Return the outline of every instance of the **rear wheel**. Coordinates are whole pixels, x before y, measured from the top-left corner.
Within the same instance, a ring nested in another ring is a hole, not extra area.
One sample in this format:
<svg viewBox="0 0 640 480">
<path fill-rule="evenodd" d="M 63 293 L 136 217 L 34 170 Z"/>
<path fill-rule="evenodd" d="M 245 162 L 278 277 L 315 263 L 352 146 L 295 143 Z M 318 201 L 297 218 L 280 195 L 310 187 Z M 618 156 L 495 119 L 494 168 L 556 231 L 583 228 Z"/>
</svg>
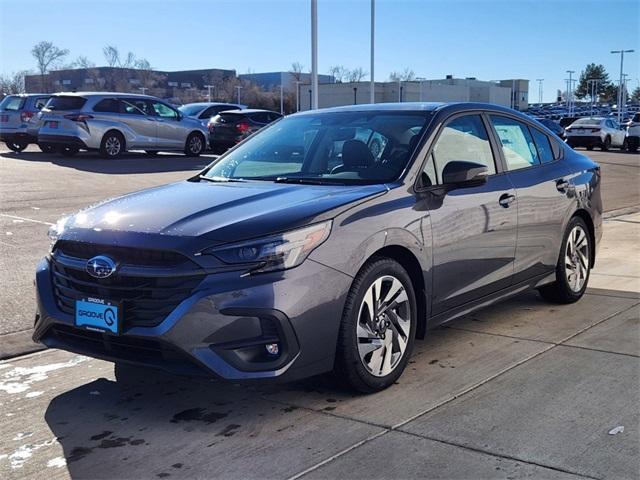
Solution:
<svg viewBox="0 0 640 480">
<path fill-rule="evenodd" d="M 205 147 L 205 140 L 203 135 L 199 133 L 194 132 L 189 135 L 186 142 L 185 147 L 185 155 L 192 157 L 196 157 L 200 155 L 204 151 Z"/>
<path fill-rule="evenodd" d="M 24 150 L 28 145 L 28 144 L 23 142 L 17 141 L 7 141 L 9 142 L 5 142 L 6 146 L 11 150 L 17 153 L 18 153 Z"/>
<path fill-rule="evenodd" d="M 604 151 L 608 151 L 611 145 L 611 138 L 608 136 L 607 136 L 601 146 L 601 150 Z"/>
<path fill-rule="evenodd" d="M 592 146 L 587 146 L 586 148 L 587 150 L 592 151 L 594 147 Z"/>
<path fill-rule="evenodd" d="M 75 146 L 67 146 L 64 145 L 62 146 L 57 147 L 57 152 L 61 155 L 67 157 L 71 157 L 75 155 L 79 152 L 79 148 Z"/>
<path fill-rule="evenodd" d="M 583 219 L 579 217 L 573 217 L 567 226 L 556 268 L 556 279 L 554 283 L 539 288 L 539 292 L 545 299 L 557 303 L 572 303 L 580 299 L 586 290 L 591 268 L 591 254 L 593 247 L 589 231 Z"/>
<path fill-rule="evenodd" d="M 102 140 L 100 148 L 100 154 L 103 158 L 107 158 L 114 159 L 120 156 L 125 150 L 125 141 L 123 135 L 116 131 L 110 131 L 105 134 Z"/>
<path fill-rule="evenodd" d="M 367 264 L 356 277 L 349 292 L 342 318 L 336 354 L 334 372 L 338 378 L 357 391 L 368 393 L 379 391 L 393 384 L 400 376 L 405 368 L 412 351 L 417 323 L 417 311 L 415 295 L 410 277 L 401 265 L 389 258 L 378 258 Z"/>
<path fill-rule="evenodd" d="M 38 144 L 39 149 L 44 153 L 53 153 L 55 152 L 55 148 L 53 145 L 49 144 Z"/>
</svg>

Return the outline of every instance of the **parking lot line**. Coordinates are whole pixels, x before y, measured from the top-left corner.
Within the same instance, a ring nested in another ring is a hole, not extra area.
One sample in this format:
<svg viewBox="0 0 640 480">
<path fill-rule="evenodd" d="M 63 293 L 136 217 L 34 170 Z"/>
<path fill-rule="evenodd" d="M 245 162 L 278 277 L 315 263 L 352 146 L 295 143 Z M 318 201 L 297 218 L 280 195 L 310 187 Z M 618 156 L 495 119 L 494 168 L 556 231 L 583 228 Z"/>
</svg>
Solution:
<svg viewBox="0 0 640 480">
<path fill-rule="evenodd" d="M 0 217 L 10 218 L 11 219 L 24 221 L 41 224 L 49 226 L 53 226 L 54 224 L 55 223 L 45 222 L 40 220 L 32 219 L 24 217 L 17 216 L 6 214 L 0 214 Z"/>
</svg>

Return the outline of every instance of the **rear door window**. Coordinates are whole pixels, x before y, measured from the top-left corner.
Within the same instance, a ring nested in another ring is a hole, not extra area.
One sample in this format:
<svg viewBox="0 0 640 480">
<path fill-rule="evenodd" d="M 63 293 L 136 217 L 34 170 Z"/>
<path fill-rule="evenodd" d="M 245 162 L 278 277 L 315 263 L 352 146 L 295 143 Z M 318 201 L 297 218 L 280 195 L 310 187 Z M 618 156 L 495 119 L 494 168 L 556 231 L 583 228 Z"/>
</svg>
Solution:
<svg viewBox="0 0 640 480">
<path fill-rule="evenodd" d="M 112 98 L 107 98 L 102 100 L 95 105 L 93 109 L 95 112 L 118 113 L 120 112 L 120 104 L 119 100 Z"/>
<path fill-rule="evenodd" d="M 526 124 L 510 118 L 495 115 L 491 115 L 490 118 L 501 144 L 507 165 L 508 170 L 515 170 L 529 167 L 540 163 L 538 157 L 536 146 Z"/>
<path fill-rule="evenodd" d="M 52 96 L 46 104 L 46 108 L 53 111 L 60 111 L 79 110 L 83 107 L 87 100 L 85 98 L 76 96 Z"/>
<path fill-rule="evenodd" d="M 0 104 L 0 110 L 11 111 L 16 111 L 21 110 L 24 106 L 27 97 L 15 96 L 11 95 L 4 98 Z"/>
<path fill-rule="evenodd" d="M 546 163 L 551 162 L 555 160 L 555 156 L 548 136 L 535 128 L 531 128 L 530 130 L 534 139 L 535 144 L 539 158 L 542 163 Z"/>
</svg>

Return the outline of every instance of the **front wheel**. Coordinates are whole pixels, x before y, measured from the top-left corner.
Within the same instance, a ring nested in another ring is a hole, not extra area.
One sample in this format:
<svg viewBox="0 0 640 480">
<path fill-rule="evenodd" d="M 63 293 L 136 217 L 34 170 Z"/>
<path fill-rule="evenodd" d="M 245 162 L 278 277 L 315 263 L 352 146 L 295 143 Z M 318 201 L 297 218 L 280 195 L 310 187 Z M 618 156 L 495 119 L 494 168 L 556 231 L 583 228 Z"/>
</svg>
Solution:
<svg viewBox="0 0 640 480">
<path fill-rule="evenodd" d="M 574 303 L 582 297 L 587 287 L 591 266 L 591 254 L 594 247 L 585 222 L 579 217 L 573 217 L 567 227 L 561 247 L 559 258 L 556 267 L 556 279 L 554 283 L 539 288 L 540 295 L 547 300 L 557 303 Z"/>
<path fill-rule="evenodd" d="M 7 141 L 9 142 L 5 142 L 6 146 L 11 150 L 17 153 L 18 153 L 22 151 L 29 145 L 25 143 L 18 141 Z"/>
<path fill-rule="evenodd" d="M 53 153 L 55 152 L 55 148 L 53 145 L 49 144 L 38 144 L 39 149 L 44 153 Z"/>
<path fill-rule="evenodd" d="M 405 368 L 412 351 L 417 323 L 417 310 L 415 294 L 410 277 L 401 265 L 391 258 L 378 258 L 368 263 L 355 278 L 347 298 L 340 328 L 334 371 L 337 377 L 353 389 L 365 393 L 370 393 L 382 390 L 393 384 L 400 376 Z"/>
<path fill-rule="evenodd" d="M 607 136 L 601 146 L 601 151 L 608 151 L 611 146 L 611 138 L 608 136 Z"/>
<path fill-rule="evenodd" d="M 198 133 L 191 133 L 187 139 L 185 146 L 185 155 L 192 157 L 196 157 L 200 155 L 204 151 L 205 147 L 205 141 L 203 135 Z"/>
</svg>

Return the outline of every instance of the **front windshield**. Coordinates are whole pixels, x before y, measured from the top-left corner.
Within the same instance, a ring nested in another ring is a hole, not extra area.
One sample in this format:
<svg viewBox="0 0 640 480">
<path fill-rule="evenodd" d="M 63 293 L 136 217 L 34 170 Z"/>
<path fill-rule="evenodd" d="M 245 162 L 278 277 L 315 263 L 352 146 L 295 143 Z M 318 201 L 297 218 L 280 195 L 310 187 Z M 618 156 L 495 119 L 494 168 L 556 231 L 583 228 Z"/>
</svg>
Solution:
<svg viewBox="0 0 640 480">
<path fill-rule="evenodd" d="M 184 105 L 178 108 L 178 110 L 182 113 L 187 116 L 194 116 L 204 109 L 204 107 L 205 106 L 196 104 L 197 105 Z"/>
<path fill-rule="evenodd" d="M 341 112 L 310 114 L 286 118 L 265 129 L 213 164 L 202 176 L 211 179 L 261 180 L 341 184 L 382 183 L 395 180 L 404 169 L 423 129 L 431 116 L 431 112 Z"/>
</svg>

